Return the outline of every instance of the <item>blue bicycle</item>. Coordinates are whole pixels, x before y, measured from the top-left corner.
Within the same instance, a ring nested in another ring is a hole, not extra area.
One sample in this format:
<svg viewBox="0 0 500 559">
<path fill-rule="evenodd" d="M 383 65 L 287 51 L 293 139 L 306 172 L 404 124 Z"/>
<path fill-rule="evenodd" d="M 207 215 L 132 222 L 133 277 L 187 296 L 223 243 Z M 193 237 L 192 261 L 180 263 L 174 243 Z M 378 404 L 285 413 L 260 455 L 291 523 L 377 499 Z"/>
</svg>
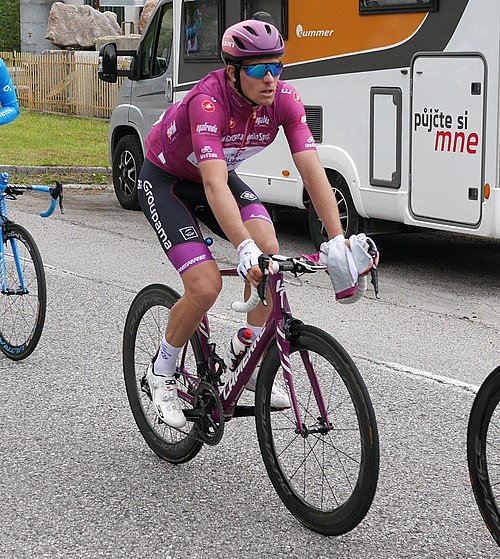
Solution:
<svg viewBox="0 0 500 559">
<path fill-rule="evenodd" d="M 7 200 L 14 200 L 20 195 L 29 190 L 49 193 L 52 199 L 48 210 L 39 214 L 43 217 L 49 217 L 54 211 L 59 200 L 60 212 L 64 214 L 62 184 L 56 180 L 56 187 L 40 185 L 19 185 L 9 184 L 9 173 L 0 173 L 0 276 L 1 282 L 0 305 L 0 350 L 9 358 L 16 361 L 28 357 L 37 346 L 44 326 L 47 296 L 45 275 L 41 255 L 32 235 L 22 226 L 8 219 Z"/>
</svg>

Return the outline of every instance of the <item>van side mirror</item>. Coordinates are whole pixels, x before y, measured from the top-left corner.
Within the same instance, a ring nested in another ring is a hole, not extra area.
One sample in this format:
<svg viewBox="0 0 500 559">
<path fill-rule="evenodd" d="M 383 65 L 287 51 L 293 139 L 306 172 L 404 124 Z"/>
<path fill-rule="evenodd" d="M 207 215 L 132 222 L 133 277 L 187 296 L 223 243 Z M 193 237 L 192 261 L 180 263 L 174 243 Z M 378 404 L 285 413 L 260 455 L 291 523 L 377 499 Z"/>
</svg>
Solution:
<svg viewBox="0 0 500 559">
<path fill-rule="evenodd" d="M 99 55 L 98 76 L 100 80 L 111 83 L 116 83 L 118 75 L 117 60 L 117 50 L 116 43 L 107 43 L 100 48 Z"/>
</svg>

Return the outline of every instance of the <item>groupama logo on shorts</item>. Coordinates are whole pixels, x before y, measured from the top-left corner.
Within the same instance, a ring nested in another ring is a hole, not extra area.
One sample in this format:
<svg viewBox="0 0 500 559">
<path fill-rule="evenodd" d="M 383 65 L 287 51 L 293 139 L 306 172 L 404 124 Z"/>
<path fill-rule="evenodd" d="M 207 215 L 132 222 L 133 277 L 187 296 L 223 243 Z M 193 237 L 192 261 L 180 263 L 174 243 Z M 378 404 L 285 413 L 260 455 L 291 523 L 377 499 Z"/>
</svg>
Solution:
<svg viewBox="0 0 500 559">
<path fill-rule="evenodd" d="M 211 112 L 210 113 L 215 111 L 215 105 L 212 101 L 208 100 L 204 100 L 202 104 L 202 109 L 207 112 Z"/>
</svg>

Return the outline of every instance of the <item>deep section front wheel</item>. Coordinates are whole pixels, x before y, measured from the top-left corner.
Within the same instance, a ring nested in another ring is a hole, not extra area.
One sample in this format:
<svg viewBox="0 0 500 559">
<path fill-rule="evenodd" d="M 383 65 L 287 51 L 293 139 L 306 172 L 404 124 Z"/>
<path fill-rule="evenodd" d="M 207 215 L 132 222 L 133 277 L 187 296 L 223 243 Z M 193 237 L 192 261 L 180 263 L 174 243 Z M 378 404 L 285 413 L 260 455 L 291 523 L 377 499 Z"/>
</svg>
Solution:
<svg viewBox="0 0 500 559">
<path fill-rule="evenodd" d="M 29 356 L 37 346 L 44 326 L 46 307 L 46 283 L 43 265 L 40 253 L 31 234 L 24 227 L 8 221 L 4 226 L 3 233 L 5 270 L 6 276 L 6 288 L 0 295 L 0 350 L 8 357 L 13 360 L 20 360 Z"/>
<path fill-rule="evenodd" d="M 159 420 L 153 406 L 146 376 L 148 366 L 158 350 L 168 319 L 170 311 L 180 296 L 175 290 L 161 284 L 154 284 L 144 288 L 135 298 L 129 310 L 126 321 L 123 339 L 123 368 L 127 394 L 132 413 L 139 429 L 146 442 L 159 457 L 172 463 L 183 463 L 194 458 L 203 445 L 193 422 L 188 421 L 185 427 L 181 429 L 172 428 Z M 202 350 L 196 333 L 181 353 L 181 357 L 184 370 L 189 370 L 192 374 L 196 374 L 196 364 L 202 360 Z M 181 373 L 176 383 L 186 392 L 192 391 L 185 377 Z M 183 401 L 184 408 L 192 407 Z"/>
<path fill-rule="evenodd" d="M 487 377 L 481 386 L 474 400 L 469 419 L 467 437 L 467 447 L 468 465 L 472 487 L 477 504 L 483 518 L 496 543 L 500 546 L 500 404 L 500 365 Z"/>
<path fill-rule="evenodd" d="M 270 405 L 271 388 L 275 379 L 283 385 L 279 355 L 275 344 L 271 348 L 260 367 L 256 395 L 256 425 L 261 453 L 270 479 L 280 498 L 293 515 L 308 528 L 328 536 L 344 534 L 357 526 L 368 512 L 374 497 L 378 480 L 379 462 L 378 434 L 374 411 L 365 385 L 354 363 L 338 342 L 328 334 L 313 326 L 299 325 L 294 328 L 291 341 L 290 366 L 302 427 L 298 429 L 293 409 L 271 410 Z M 313 370 L 326 408 L 328 425 L 323 422 L 313 390 L 311 369 Z"/>
</svg>

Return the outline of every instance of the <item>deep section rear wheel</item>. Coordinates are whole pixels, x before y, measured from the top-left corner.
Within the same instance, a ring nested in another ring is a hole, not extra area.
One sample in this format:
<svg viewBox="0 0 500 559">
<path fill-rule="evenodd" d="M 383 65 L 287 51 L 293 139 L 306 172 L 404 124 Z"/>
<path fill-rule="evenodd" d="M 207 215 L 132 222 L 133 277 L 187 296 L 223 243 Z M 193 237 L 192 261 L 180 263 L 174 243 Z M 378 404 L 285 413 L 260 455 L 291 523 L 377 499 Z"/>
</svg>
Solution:
<svg viewBox="0 0 500 559">
<path fill-rule="evenodd" d="M 153 406 L 149 390 L 149 386 L 145 378 L 148 367 L 160 344 L 171 309 L 180 297 L 176 291 L 164 285 L 154 284 L 144 288 L 134 299 L 127 316 L 123 340 L 123 366 L 127 395 L 134 418 L 143 437 L 154 452 L 163 459 L 172 463 L 184 463 L 194 458 L 203 445 L 198 435 L 195 423 L 188 421 L 185 427 L 178 429 L 170 427 L 159 420 Z M 196 364 L 203 359 L 199 341 L 195 333 L 182 352 L 184 369 L 196 375 Z M 177 380 L 178 388 L 192 392 L 185 377 L 181 374 Z M 192 407 L 183 400 L 183 407 L 188 408 Z"/>
<path fill-rule="evenodd" d="M 328 536 L 344 534 L 357 526 L 368 512 L 374 497 L 378 480 L 379 460 L 378 434 L 374 411 L 365 385 L 354 363 L 338 342 L 328 334 L 312 326 L 299 325 L 295 327 L 291 343 L 290 364 L 294 387 L 305 435 L 298 432 L 293 409 L 270 410 L 271 387 L 275 379 L 283 384 L 279 355 L 274 344 L 260 367 L 256 396 L 256 424 L 261 453 L 270 479 L 280 498 L 293 515 L 308 528 Z M 322 425 L 319 408 L 304 364 L 309 359 L 318 380 L 331 426 Z"/>
<path fill-rule="evenodd" d="M 8 357 L 13 360 L 20 360 L 29 356 L 37 346 L 44 326 L 46 307 L 46 283 L 43 265 L 40 253 L 31 234 L 24 227 L 8 221 L 4 226 L 3 235 L 5 256 L 6 288 L 0 295 L 0 350 Z M 17 249 L 18 260 L 13 254 Z M 21 282 L 21 276 L 24 283 L 24 290 Z"/>
<path fill-rule="evenodd" d="M 477 504 L 484 520 L 496 543 L 500 546 L 500 404 L 500 365 L 488 376 L 481 386 L 475 398 L 469 418 L 467 438 L 467 445 L 468 465 L 472 487 Z"/>
</svg>

